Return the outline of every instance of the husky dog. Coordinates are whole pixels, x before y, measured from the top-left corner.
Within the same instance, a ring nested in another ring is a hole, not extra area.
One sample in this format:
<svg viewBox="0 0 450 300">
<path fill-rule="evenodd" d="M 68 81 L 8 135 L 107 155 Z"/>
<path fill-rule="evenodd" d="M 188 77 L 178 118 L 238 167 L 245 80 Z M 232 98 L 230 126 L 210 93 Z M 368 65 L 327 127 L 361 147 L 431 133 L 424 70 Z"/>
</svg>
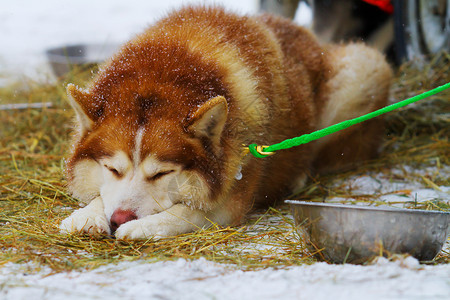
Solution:
<svg viewBox="0 0 450 300">
<path fill-rule="evenodd" d="M 361 44 L 320 46 L 310 32 L 285 19 L 267 15 L 252 17 L 228 13 L 222 7 L 184 7 L 172 13 L 123 46 L 120 51 L 105 64 L 87 90 L 71 84 L 67 86 L 68 97 L 75 112 L 78 128 L 74 136 L 73 150 L 67 162 L 68 186 L 74 197 L 87 204 L 62 221 L 60 227 L 63 232 L 78 232 L 114 234 L 119 239 L 159 238 L 189 232 L 214 223 L 223 225 L 239 223 L 249 210 L 259 204 L 273 203 L 302 186 L 311 171 L 324 172 L 341 168 L 374 156 L 383 130 L 379 120 L 369 121 L 310 144 L 283 151 L 264 159 L 242 154 L 242 145 L 253 143 L 269 145 L 367 113 L 385 105 L 391 79 L 391 70 L 380 53 Z"/>
</svg>

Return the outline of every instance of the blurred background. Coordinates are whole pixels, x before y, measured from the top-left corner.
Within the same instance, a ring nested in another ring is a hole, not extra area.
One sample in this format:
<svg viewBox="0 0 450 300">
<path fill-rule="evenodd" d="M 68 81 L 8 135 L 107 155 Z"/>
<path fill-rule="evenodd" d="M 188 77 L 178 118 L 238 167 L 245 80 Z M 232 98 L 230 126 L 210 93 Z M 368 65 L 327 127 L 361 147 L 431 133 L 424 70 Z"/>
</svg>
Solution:
<svg viewBox="0 0 450 300">
<path fill-rule="evenodd" d="M 450 0 L 277 0 L 173 0 L 155 1 L 133 0 L 122 1 L 114 0 L 82 0 L 72 1 L 50 0 L 16 0 L 2 2 L 0 10 L 0 35 L 2 46 L 0 50 L 0 86 L 25 76 L 38 80 L 51 80 L 65 72 L 63 64 L 83 62 L 91 63 L 110 55 L 120 45 L 164 15 L 170 10 L 186 4 L 220 4 L 240 14 L 251 14 L 266 11 L 294 19 L 297 23 L 312 28 L 323 42 L 357 41 L 362 40 L 386 53 L 393 64 L 418 57 L 425 58 L 429 55 L 449 48 L 449 22 Z"/>
<path fill-rule="evenodd" d="M 448 51 L 450 47 L 450 0 L 302 0 L 260 0 L 263 8 L 292 18 L 300 2 L 307 3 L 312 13 L 312 21 L 311 25 L 313 30 L 323 42 L 357 41 L 361 40 L 387 54 L 391 62 L 398 64 L 406 60 L 419 59 L 426 59 L 442 51 Z"/>
</svg>

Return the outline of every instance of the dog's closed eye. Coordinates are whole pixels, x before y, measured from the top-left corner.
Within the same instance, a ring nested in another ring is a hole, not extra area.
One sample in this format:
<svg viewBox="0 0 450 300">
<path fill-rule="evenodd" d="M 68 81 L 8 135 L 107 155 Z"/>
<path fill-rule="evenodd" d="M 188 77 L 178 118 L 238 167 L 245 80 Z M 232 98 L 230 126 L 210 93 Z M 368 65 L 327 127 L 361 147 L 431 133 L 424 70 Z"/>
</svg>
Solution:
<svg viewBox="0 0 450 300">
<path fill-rule="evenodd" d="M 158 173 L 152 176 L 147 177 L 147 180 L 150 181 L 154 181 L 159 179 L 164 176 L 173 172 L 175 171 L 173 170 L 168 170 L 166 171 L 158 172 Z"/>
<path fill-rule="evenodd" d="M 107 166 L 109 165 L 104 165 L 104 167 L 108 169 L 112 174 L 118 178 L 120 178 L 124 175 L 123 174 L 113 167 Z"/>
</svg>

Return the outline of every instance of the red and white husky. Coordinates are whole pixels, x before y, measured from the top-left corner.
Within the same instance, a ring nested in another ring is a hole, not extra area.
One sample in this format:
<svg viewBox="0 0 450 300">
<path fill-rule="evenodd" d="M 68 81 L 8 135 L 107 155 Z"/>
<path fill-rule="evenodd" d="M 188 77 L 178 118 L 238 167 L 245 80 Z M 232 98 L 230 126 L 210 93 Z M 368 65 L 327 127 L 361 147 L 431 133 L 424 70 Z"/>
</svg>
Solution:
<svg viewBox="0 0 450 300">
<path fill-rule="evenodd" d="M 242 144 L 270 145 L 368 112 L 385 105 L 392 73 L 381 54 L 361 44 L 319 46 L 311 33 L 287 20 L 272 16 L 244 17 L 228 13 L 221 8 L 187 7 L 170 14 L 128 43 L 102 67 L 92 84 L 85 90 L 70 84 L 67 88 L 70 102 L 76 112 L 78 128 L 67 167 L 69 186 L 73 196 L 88 204 L 61 222 L 63 232 L 114 233 L 116 237 L 134 239 L 171 236 L 195 230 L 215 222 L 221 225 L 238 223 L 253 206 L 263 203 L 272 203 L 302 186 L 311 170 L 327 171 L 375 156 L 382 131 L 379 120 L 367 122 L 311 144 L 284 151 L 263 159 L 242 155 Z"/>
</svg>

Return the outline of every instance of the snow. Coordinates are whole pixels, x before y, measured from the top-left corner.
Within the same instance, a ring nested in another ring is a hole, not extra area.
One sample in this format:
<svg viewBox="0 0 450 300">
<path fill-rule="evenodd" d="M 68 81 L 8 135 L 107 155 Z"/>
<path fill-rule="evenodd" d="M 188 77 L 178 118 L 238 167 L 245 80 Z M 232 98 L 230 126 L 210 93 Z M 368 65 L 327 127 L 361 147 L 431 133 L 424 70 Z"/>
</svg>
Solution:
<svg viewBox="0 0 450 300">
<path fill-rule="evenodd" d="M 24 265 L 9 264 L 0 270 L 0 297 L 5 300 L 28 299 L 93 299 L 97 298 L 120 299 L 235 299 L 330 299 L 403 299 L 449 299 L 450 268 L 444 265 L 434 266 L 422 266 L 413 258 L 408 258 L 390 262 L 383 258 L 373 265 L 368 266 L 348 265 L 331 265 L 320 263 L 278 270 L 268 269 L 260 271 L 242 271 L 230 266 L 217 264 L 201 259 L 190 261 L 182 259 L 175 261 L 150 263 L 134 262 L 127 262 L 101 267 L 92 271 L 51 274 L 47 270 L 35 275 L 27 275 Z"/>
<path fill-rule="evenodd" d="M 321 263 L 278 269 L 271 268 L 255 271 L 243 271 L 232 265 L 218 264 L 201 259 L 190 261 L 182 260 L 162 262 L 136 261 L 107 265 L 94 270 L 55 274 L 49 269 L 27 264 L 0 263 L 0 300 L 25 299 L 130 299 L 147 298 L 172 299 L 336 299 L 450 299 L 450 265 L 421 265 L 414 258 L 408 257 L 392 261 L 381 258 L 374 264 L 366 266 L 348 265 L 333 265 Z M 0 12 L 0 35 L 2 43 L 0 50 L 0 86 L 23 76 L 27 76 L 44 80 L 48 79 L 50 72 L 44 54 L 45 49 L 56 46 L 81 43 L 122 43 L 163 15 L 171 8 L 188 3 L 222 3 L 236 11 L 243 13 L 257 12 L 257 0 L 207 1 L 187 1 L 175 0 L 151 1 L 129 0 L 125 1 L 107 0 L 96 1 L 80 0 L 74 1 L 44 0 L 36 1 L 16 0 L 3 2 Z M 383 194 L 378 201 L 407 203 L 427 201 L 437 198 L 450 201 L 450 186 L 440 186 L 438 190 L 430 188 L 423 182 L 406 182 L 381 174 L 368 174 L 350 179 L 344 183 L 354 194 Z M 425 177 L 441 172 L 441 176 L 449 176 L 449 167 L 417 170 L 407 166 L 400 168 L 393 167 L 389 174 L 401 176 L 402 172 L 417 172 Z M 300 17 L 303 22 L 308 18 L 307 14 Z M 333 199 L 341 201 L 350 199 Z"/>
<path fill-rule="evenodd" d="M 21 0 L 2 2 L 0 13 L 0 35 L 2 42 L 0 49 L 0 79 L 7 81 L 12 75 L 19 76 L 24 74 L 33 77 L 39 76 L 46 78 L 41 74 L 49 74 L 50 70 L 45 57 L 45 49 L 70 44 L 86 43 L 109 44 L 119 44 L 126 41 L 136 34 L 141 32 L 149 25 L 172 9 L 184 4 L 195 3 L 220 3 L 220 1 L 193 0 L 189 1 L 175 0 L 153 1 L 132 0 L 122 1 L 117 0 L 109 1 L 105 0 L 99 1 L 82 0 L 72 1 L 45 0 L 41 1 Z M 239 13 L 250 13 L 256 11 L 256 0 L 226 1 L 226 6 Z"/>
<path fill-rule="evenodd" d="M 410 178 L 423 178 L 436 176 L 437 173 L 440 178 L 449 178 L 450 174 L 450 166 L 434 167 L 429 167 L 422 169 L 413 169 L 406 165 L 400 167 L 392 167 L 387 173 L 365 174 L 348 178 L 344 181 L 339 181 L 334 184 L 351 192 L 352 196 L 381 195 L 376 200 L 378 205 L 383 202 L 391 206 L 395 206 L 405 208 L 413 208 L 415 204 L 419 204 L 435 200 L 450 199 L 450 186 L 437 186 L 434 188 L 424 188 L 424 182 L 411 180 L 407 181 L 398 178 L 405 178 L 408 172 Z M 358 203 L 356 199 L 351 197 L 349 198 L 335 197 L 327 200 L 332 202 L 349 203 L 357 202 L 354 204 L 365 205 L 364 203 Z"/>
<path fill-rule="evenodd" d="M 119 0 L 98 0 L 94 1 L 88 0 L 67 1 L 51 0 L 34 1 L 30 0 L 15 0 L 2 3 L 0 11 L 0 35 L 2 46 L 0 50 L 0 86 L 24 75 L 45 80 L 51 75 L 50 68 L 46 61 L 45 50 L 65 45 L 85 43 L 106 44 L 122 44 L 173 9 L 188 4 L 217 4 L 222 5 L 235 12 L 242 14 L 249 14 L 258 12 L 258 0 L 230 0 L 226 1 L 210 0 L 174 0 L 154 1 L 132 0 L 123 1 Z M 311 19 L 310 11 L 303 4 L 296 15 L 297 23 L 308 24 Z"/>
</svg>

